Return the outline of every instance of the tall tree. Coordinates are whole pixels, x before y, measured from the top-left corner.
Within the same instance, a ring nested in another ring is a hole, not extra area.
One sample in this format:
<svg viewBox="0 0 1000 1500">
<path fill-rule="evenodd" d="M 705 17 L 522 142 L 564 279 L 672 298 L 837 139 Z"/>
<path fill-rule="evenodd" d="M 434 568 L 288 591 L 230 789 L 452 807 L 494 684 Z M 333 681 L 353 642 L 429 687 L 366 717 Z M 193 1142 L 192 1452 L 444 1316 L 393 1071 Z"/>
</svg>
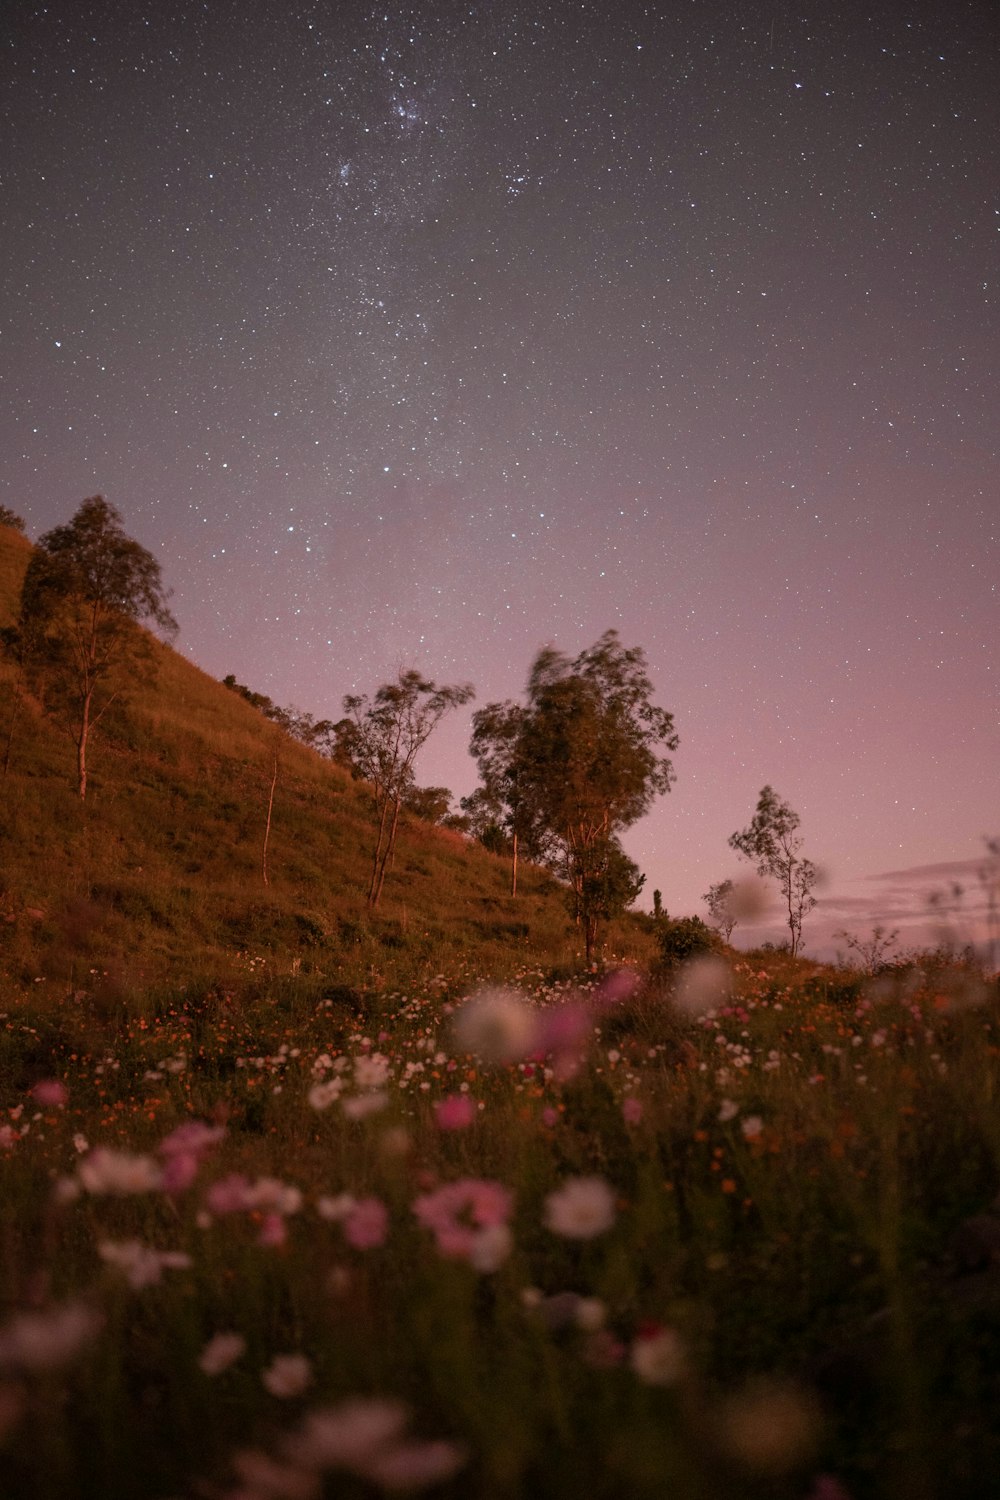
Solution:
<svg viewBox="0 0 1000 1500">
<path fill-rule="evenodd" d="M 527 710 L 519 705 L 507 701 L 488 705 L 474 714 L 470 752 L 476 760 L 481 780 L 481 805 L 496 809 L 502 831 L 506 833 L 506 846 L 511 858 L 511 897 L 516 896 L 519 859 L 522 852 L 531 860 L 543 862 L 552 855 L 552 836 L 547 828 L 531 774 L 522 752 Z M 470 810 L 479 811 L 479 804 L 474 804 Z"/>
<path fill-rule="evenodd" d="M 728 840 L 730 847 L 755 864 L 758 875 L 776 880 L 785 902 L 793 957 L 801 945 L 803 918 L 818 904 L 812 893 L 819 874 L 812 862 L 801 855 L 803 840 L 797 833 L 800 816 L 767 785 L 761 790 L 753 819 L 747 829 L 733 834 Z"/>
<path fill-rule="evenodd" d="M 583 926 L 588 963 L 592 956 L 598 919 L 606 913 L 605 895 L 613 866 L 615 889 L 625 888 L 624 869 L 612 851 L 618 834 L 646 814 L 655 796 L 667 792 L 675 778 L 671 760 L 661 752 L 675 750 L 679 742 L 670 713 L 651 704 L 652 687 L 641 648 L 624 648 L 615 630 L 609 630 L 591 647 L 572 660 L 548 646 L 537 655 L 530 674 L 526 706 L 493 705 L 496 721 L 509 735 L 494 734 L 489 742 L 506 744 L 504 760 L 523 808 L 557 845 L 561 872 L 571 888 L 574 917 Z"/>
<path fill-rule="evenodd" d="M 119 512 L 99 495 L 83 502 L 70 522 L 41 536 L 24 576 L 17 632 L 24 638 L 35 638 L 29 661 L 47 708 L 65 720 L 75 740 L 77 757 L 77 786 L 81 799 L 86 797 L 88 746 L 92 732 L 114 702 L 123 698 L 129 679 L 149 652 L 148 638 L 141 627 L 145 622 L 172 636 L 178 626 L 169 612 L 159 564 L 147 550 L 125 533 Z"/>
<path fill-rule="evenodd" d="M 734 907 L 735 886 L 732 879 L 726 879 L 710 886 L 709 890 L 703 897 L 709 912 L 710 921 L 728 943 L 738 919 Z"/>
<path fill-rule="evenodd" d="M 412 669 L 399 672 L 396 682 L 382 685 L 371 700 L 365 695 L 348 695 L 342 700 L 346 717 L 335 726 L 336 754 L 350 765 L 354 775 L 369 782 L 372 789 L 377 830 L 367 899 L 370 909 L 378 905 L 389 863 L 393 855 L 401 808 L 414 786 L 414 764 L 416 756 L 444 715 L 472 698 L 474 691 L 471 685 L 439 686 Z"/>
</svg>

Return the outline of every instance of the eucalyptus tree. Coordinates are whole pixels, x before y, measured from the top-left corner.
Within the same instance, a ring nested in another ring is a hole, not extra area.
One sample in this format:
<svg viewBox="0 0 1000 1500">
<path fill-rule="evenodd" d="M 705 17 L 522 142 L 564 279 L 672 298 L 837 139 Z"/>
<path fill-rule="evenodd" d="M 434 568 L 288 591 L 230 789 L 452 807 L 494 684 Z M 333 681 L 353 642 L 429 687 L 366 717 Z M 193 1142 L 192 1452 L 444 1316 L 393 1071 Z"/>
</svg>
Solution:
<svg viewBox="0 0 1000 1500">
<path fill-rule="evenodd" d="M 471 685 L 438 686 L 414 669 L 400 671 L 395 681 L 380 686 L 371 700 L 367 695 L 347 695 L 343 701 L 345 716 L 334 728 L 336 757 L 348 763 L 354 776 L 370 783 L 375 813 L 376 833 L 367 898 L 371 910 L 378 906 L 388 866 L 393 856 L 401 808 L 415 789 L 414 764 L 418 753 L 442 718 L 451 710 L 469 701 L 475 695 Z"/>
<path fill-rule="evenodd" d="M 37 543 L 25 573 L 16 630 L 19 641 L 30 644 L 26 665 L 47 709 L 69 729 L 76 743 L 77 787 L 81 799 L 87 792 L 87 754 L 92 733 L 113 704 L 122 700 L 142 663 L 150 661 L 150 640 L 142 625 L 152 625 L 170 637 L 178 629 L 169 609 L 158 560 L 125 532 L 119 511 L 99 496 L 84 500 L 69 523 L 45 533 Z"/>
<path fill-rule="evenodd" d="M 476 715 L 473 748 L 488 790 L 496 790 L 508 810 L 508 828 L 543 833 L 557 857 L 557 868 L 569 885 L 573 915 L 584 931 L 587 960 L 592 956 L 598 920 L 620 908 L 632 886 L 636 895 L 642 880 L 617 843 L 617 836 L 647 812 L 656 796 L 668 791 L 675 778 L 668 752 L 679 745 L 671 714 L 651 703 L 652 689 L 642 648 L 624 648 L 615 630 L 609 630 L 591 647 L 571 659 L 549 646 L 538 652 L 530 672 L 525 705 L 492 704 Z"/>
<path fill-rule="evenodd" d="M 793 957 L 800 949 L 804 917 L 818 904 L 812 892 L 819 877 L 815 865 L 801 855 L 803 840 L 797 833 L 800 822 L 799 815 L 767 784 L 761 790 L 753 819 L 747 828 L 730 836 L 728 843 L 737 852 L 755 864 L 759 876 L 772 879 L 777 883 L 785 903 Z"/>
</svg>

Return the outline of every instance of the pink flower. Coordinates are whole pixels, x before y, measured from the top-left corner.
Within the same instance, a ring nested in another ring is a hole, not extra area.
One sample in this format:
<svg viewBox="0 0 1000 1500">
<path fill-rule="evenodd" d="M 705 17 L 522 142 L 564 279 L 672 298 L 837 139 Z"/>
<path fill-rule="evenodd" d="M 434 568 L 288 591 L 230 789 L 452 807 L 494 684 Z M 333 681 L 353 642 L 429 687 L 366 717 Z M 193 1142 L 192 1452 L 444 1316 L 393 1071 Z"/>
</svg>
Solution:
<svg viewBox="0 0 1000 1500">
<path fill-rule="evenodd" d="M 388 1491 L 419 1489 L 439 1484 L 452 1477 L 467 1462 L 464 1450 L 454 1443 L 443 1440 L 422 1441 L 409 1441 L 372 1457 L 365 1469 L 365 1477 Z"/>
<path fill-rule="evenodd" d="M 187 1189 L 195 1179 L 200 1165 L 200 1159 L 196 1154 L 176 1153 L 169 1157 L 162 1174 L 162 1188 L 166 1193 L 175 1194 Z"/>
<path fill-rule="evenodd" d="M 638 974 L 628 969 L 620 969 L 611 972 L 605 976 L 595 990 L 593 997 L 595 1004 L 603 1008 L 613 1006 L 630 998 L 639 987 L 641 982 Z"/>
<path fill-rule="evenodd" d="M 211 1126 L 202 1121 L 192 1120 L 180 1125 L 163 1139 L 157 1148 L 160 1154 L 169 1158 L 176 1155 L 192 1155 L 199 1158 L 218 1143 L 226 1134 L 225 1128 L 220 1126 Z"/>
<path fill-rule="evenodd" d="M 312 1382 L 313 1375 L 311 1363 L 303 1354 L 283 1354 L 275 1356 L 271 1364 L 261 1375 L 262 1382 L 269 1393 L 279 1399 L 291 1399 L 302 1394 Z"/>
<path fill-rule="evenodd" d="M 413 1204 L 413 1211 L 423 1226 L 433 1232 L 439 1253 L 449 1258 L 472 1260 L 481 1252 L 488 1259 L 483 1241 L 485 1231 L 507 1223 L 512 1209 L 512 1195 L 501 1183 L 483 1179 L 462 1179 L 417 1198 Z"/>
<path fill-rule="evenodd" d="M 214 1377 L 224 1372 L 246 1352 L 247 1344 L 242 1335 L 234 1332 L 221 1332 L 212 1337 L 205 1346 L 198 1360 L 199 1367 L 208 1377 Z"/>
<path fill-rule="evenodd" d="M 637 1125 L 641 1122 L 643 1114 L 643 1107 L 641 1101 L 633 1096 L 628 1096 L 623 1100 L 622 1109 L 623 1120 L 628 1125 Z"/>
<path fill-rule="evenodd" d="M 205 1203 L 210 1212 L 220 1215 L 247 1211 L 252 1205 L 250 1182 L 243 1174 L 231 1173 L 211 1184 L 205 1196 Z"/>
<path fill-rule="evenodd" d="M 68 1097 L 68 1092 L 65 1086 L 61 1081 L 54 1079 L 48 1079 L 37 1082 L 31 1090 L 31 1097 L 44 1108 L 61 1108 L 66 1104 Z"/>
<path fill-rule="evenodd" d="M 343 1223 L 343 1230 L 346 1241 L 355 1249 L 364 1250 L 381 1246 L 384 1242 L 388 1233 L 389 1215 L 384 1203 L 379 1198 L 371 1197 L 357 1202 L 348 1214 Z"/>
<path fill-rule="evenodd" d="M 257 1242 L 262 1246 L 268 1248 L 276 1248 L 284 1244 L 287 1238 L 287 1230 L 284 1218 L 278 1212 L 270 1212 L 263 1216 Z"/>
<path fill-rule="evenodd" d="M 557 1110 L 550 1106 L 546 1106 L 541 1112 L 541 1121 L 548 1129 L 553 1127 L 559 1122 L 559 1115 Z"/>
<path fill-rule="evenodd" d="M 564 1238 L 589 1239 L 605 1232 L 614 1224 L 616 1214 L 614 1193 L 608 1183 L 601 1177 L 575 1177 L 567 1180 L 561 1188 L 549 1194 L 545 1201 L 544 1223 L 548 1229 Z"/>
<path fill-rule="evenodd" d="M 445 1131 L 464 1129 L 471 1125 L 475 1119 L 477 1111 L 475 1102 L 467 1095 L 458 1094 L 449 1096 L 439 1101 L 435 1106 L 435 1118 L 438 1128 Z"/>
<path fill-rule="evenodd" d="M 540 1054 L 553 1053 L 558 1055 L 578 1049 L 592 1034 L 592 1021 L 589 1009 L 581 1004 L 565 1004 L 548 1009 L 543 1015 L 538 1050 Z"/>
</svg>

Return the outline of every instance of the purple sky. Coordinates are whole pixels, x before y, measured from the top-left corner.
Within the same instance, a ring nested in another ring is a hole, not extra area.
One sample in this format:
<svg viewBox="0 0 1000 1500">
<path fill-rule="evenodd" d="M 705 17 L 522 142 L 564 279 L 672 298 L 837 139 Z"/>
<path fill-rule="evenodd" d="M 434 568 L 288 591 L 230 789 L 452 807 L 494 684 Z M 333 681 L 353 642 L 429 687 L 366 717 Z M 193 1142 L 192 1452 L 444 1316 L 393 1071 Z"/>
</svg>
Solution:
<svg viewBox="0 0 1000 1500">
<path fill-rule="evenodd" d="M 647 653 L 650 674 L 681 735 L 675 790 L 624 840 L 671 912 L 696 911 L 709 884 L 737 870 L 726 837 L 748 823 L 766 781 L 800 812 L 806 852 L 830 873 L 829 907 L 806 927 L 814 950 L 833 926 L 865 927 L 882 909 L 920 916 L 926 867 L 980 859 L 983 835 L 1000 833 L 997 591 L 1000 208 L 994 146 L 1000 135 L 1000 14 L 993 3 L 638 5 L 511 3 L 104 3 L 21 4 L 4 30 L 1 500 L 26 516 L 31 536 L 67 519 L 85 495 L 102 492 L 162 563 L 182 632 L 177 645 L 203 667 L 326 717 L 412 663 L 441 681 L 474 681 L 480 702 L 521 695 L 533 653 L 549 640 L 572 657 L 612 626 Z M 467 793 L 476 782 L 467 747 L 471 708 L 442 729 L 419 765 L 421 779 Z"/>
</svg>

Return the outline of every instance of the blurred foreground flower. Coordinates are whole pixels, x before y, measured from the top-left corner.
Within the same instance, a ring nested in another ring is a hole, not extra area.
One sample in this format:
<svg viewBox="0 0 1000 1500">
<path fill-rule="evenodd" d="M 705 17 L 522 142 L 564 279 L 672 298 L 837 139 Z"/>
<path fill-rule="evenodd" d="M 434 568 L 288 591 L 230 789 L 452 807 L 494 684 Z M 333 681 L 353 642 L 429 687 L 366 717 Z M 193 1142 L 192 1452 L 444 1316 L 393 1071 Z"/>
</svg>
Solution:
<svg viewBox="0 0 1000 1500">
<path fill-rule="evenodd" d="M 276 1356 L 269 1367 L 262 1372 L 261 1379 L 269 1393 L 279 1399 L 291 1399 L 303 1393 L 312 1382 L 312 1367 L 309 1360 L 302 1354 L 285 1354 Z"/>
<path fill-rule="evenodd" d="M 729 965 L 723 958 L 712 955 L 693 958 L 681 968 L 672 995 L 673 1006 L 682 1014 L 694 1018 L 716 1009 L 727 1003 L 732 993 L 732 973 Z"/>
<path fill-rule="evenodd" d="M 19 1313 L 0 1330 L 0 1371 L 7 1373 L 32 1373 L 52 1370 L 70 1362 L 82 1354 L 95 1339 L 103 1326 L 103 1318 L 96 1310 L 82 1302 L 70 1302 L 43 1311 Z"/>
<path fill-rule="evenodd" d="M 164 1269 L 187 1269 L 192 1265 L 191 1257 L 184 1252 L 158 1251 L 135 1240 L 124 1242 L 104 1241 L 97 1246 L 99 1257 L 123 1275 L 134 1291 L 160 1283 Z"/>
<path fill-rule="evenodd" d="M 328 1469 L 343 1469 L 388 1491 L 415 1490 L 439 1484 L 452 1477 L 467 1462 L 467 1453 L 457 1444 L 443 1440 L 418 1440 L 404 1436 L 410 1415 L 406 1407 L 391 1398 L 351 1399 L 340 1405 L 307 1413 L 298 1430 L 285 1439 L 283 1450 L 299 1474 L 311 1476 Z"/>
<path fill-rule="evenodd" d="M 485 990 L 468 1000 L 455 1012 L 452 1023 L 455 1042 L 459 1050 L 477 1055 L 486 1063 L 501 1064 L 519 1061 L 538 1048 L 540 1029 L 537 1013 L 519 992 L 508 989 Z"/>
<path fill-rule="evenodd" d="M 94 1195 L 124 1196 L 139 1193 L 159 1191 L 162 1185 L 163 1175 L 160 1166 L 152 1157 L 104 1148 L 96 1148 L 81 1162 L 78 1171 L 79 1180 L 86 1191 Z"/>
<path fill-rule="evenodd" d="M 45 1079 L 35 1084 L 31 1090 L 31 1097 L 43 1108 L 61 1108 L 66 1104 L 68 1097 L 68 1091 L 61 1081 L 54 1079 Z"/>
<path fill-rule="evenodd" d="M 512 1243 L 507 1224 L 513 1205 L 512 1195 L 502 1184 L 484 1179 L 462 1179 L 417 1198 L 413 1204 L 413 1211 L 421 1224 L 433 1232 L 439 1253 L 451 1259 L 465 1259 L 482 1273 L 488 1274 L 498 1269 L 509 1253 Z"/>
<path fill-rule="evenodd" d="M 476 1102 L 467 1095 L 458 1094 L 449 1096 L 437 1102 L 434 1107 L 435 1121 L 439 1129 L 447 1131 L 463 1129 L 471 1125 L 476 1117 L 477 1111 Z"/>
<path fill-rule="evenodd" d="M 206 1376 L 214 1377 L 222 1373 L 243 1356 L 247 1347 L 245 1338 L 236 1332 L 220 1332 L 207 1342 L 198 1361 L 199 1367 Z"/>
<path fill-rule="evenodd" d="M 629 1361 L 632 1370 L 643 1382 L 650 1385 L 667 1386 L 676 1384 L 684 1370 L 684 1349 L 679 1334 L 672 1328 L 656 1327 L 637 1335 L 631 1347 Z"/>
<path fill-rule="evenodd" d="M 578 1177 L 570 1179 L 560 1188 L 549 1194 L 544 1204 L 544 1222 L 547 1228 L 564 1238 L 589 1239 L 605 1232 L 613 1225 L 616 1215 L 614 1194 L 608 1183 L 601 1177 Z"/>
<path fill-rule="evenodd" d="M 384 1243 L 388 1232 L 389 1216 L 384 1203 L 376 1197 L 369 1197 L 353 1204 L 343 1219 L 344 1237 L 353 1248 L 363 1250 L 379 1247 Z"/>
</svg>

